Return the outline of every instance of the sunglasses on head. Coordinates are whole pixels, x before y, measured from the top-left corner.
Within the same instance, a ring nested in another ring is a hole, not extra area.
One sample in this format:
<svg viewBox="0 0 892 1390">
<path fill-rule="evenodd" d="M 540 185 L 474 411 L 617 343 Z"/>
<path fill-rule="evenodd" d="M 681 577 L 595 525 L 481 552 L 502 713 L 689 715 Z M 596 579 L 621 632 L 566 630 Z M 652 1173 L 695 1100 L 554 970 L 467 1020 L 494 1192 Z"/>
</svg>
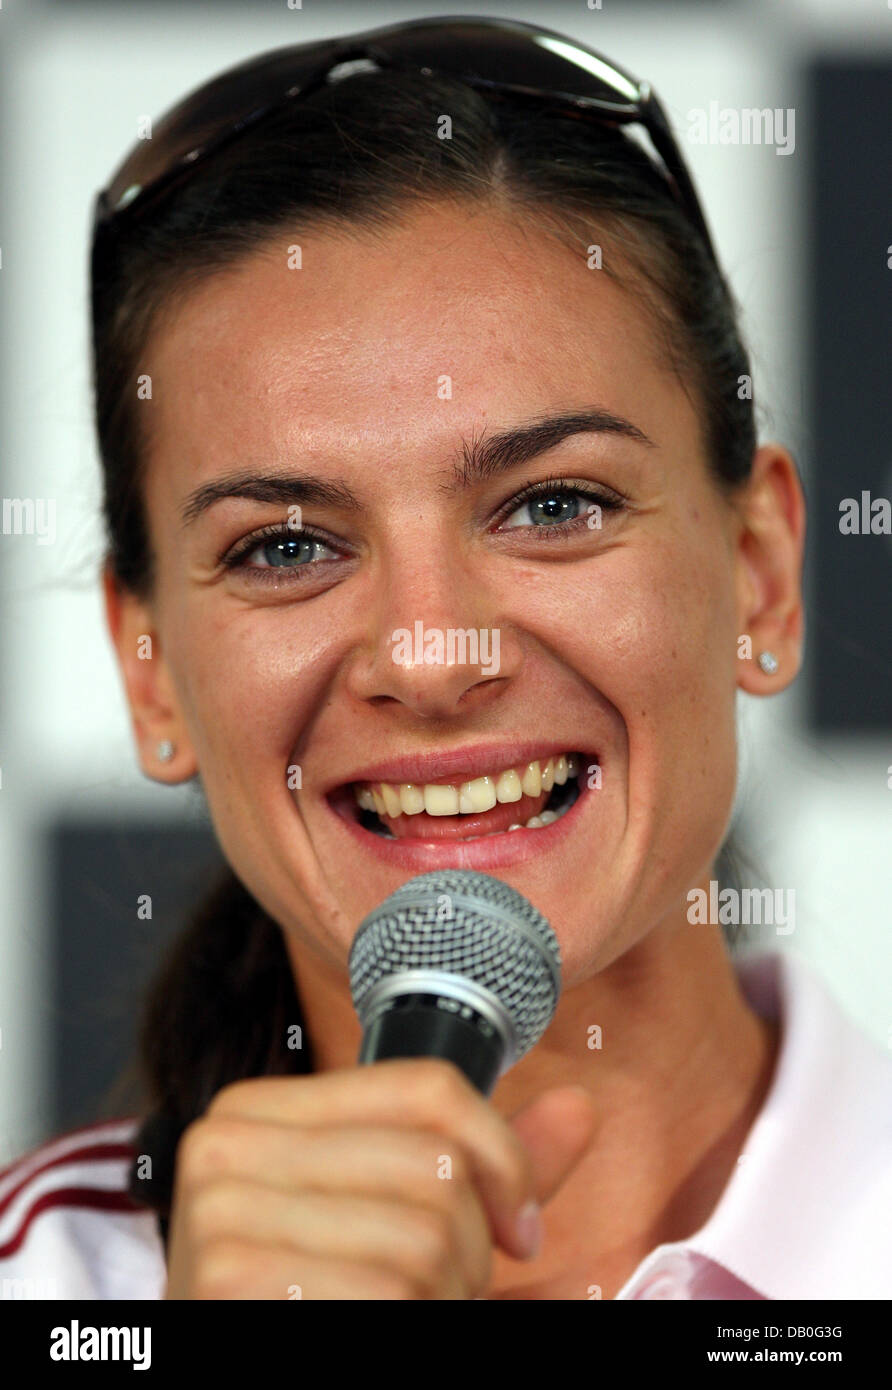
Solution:
<svg viewBox="0 0 892 1390">
<path fill-rule="evenodd" d="M 457 79 L 486 93 L 500 93 L 552 103 L 573 115 L 611 125 L 643 125 L 663 165 L 654 165 L 700 235 L 713 261 L 718 263 L 705 218 L 663 109 L 648 83 L 636 79 L 601 54 L 554 31 L 520 22 L 468 17 L 402 22 L 333 39 L 281 48 L 246 61 L 205 84 L 173 107 L 155 126 L 151 140 L 138 141 L 95 201 L 92 240 L 93 289 L 101 282 L 105 257 L 116 239 L 220 149 L 266 117 L 314 92 L 342 65 L 366 59 L 382 69 L 411 71 Z"/>
</svg>

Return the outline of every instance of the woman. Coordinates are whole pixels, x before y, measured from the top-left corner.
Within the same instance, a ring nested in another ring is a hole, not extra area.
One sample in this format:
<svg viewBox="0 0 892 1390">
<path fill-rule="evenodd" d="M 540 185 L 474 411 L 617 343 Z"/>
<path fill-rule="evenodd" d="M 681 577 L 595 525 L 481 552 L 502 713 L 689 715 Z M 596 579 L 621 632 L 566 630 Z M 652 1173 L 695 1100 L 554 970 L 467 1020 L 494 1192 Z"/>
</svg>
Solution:
<svg viewBox="0 0 892 1390">
<path fill-rule="evenodd" d="M 709 1298 L 875 1297 L 889 1294 L 888 1230 L 878 1230 L 879 1174 L 888 1166 L 890 1067 L 799 961 L 769 949 L 743 965 L 730 956 L 719 924 L 691 911 L 698 890 L 708 896 L 735 798 L 735 692 L 770 697 L 791 684 L 801 664 L 804 501 L 794 461 L 782 446 L 756 443 L 749 362 L 695 196 L 656 106 L 627 74 L 562 38 L 524 25 L 439 21 L 392 27 L 344 45 L 283 50 L 223 77 L 175 110 L 119 170 L 101 207 L 94 258 L 95 388 L 110 545 L 103 582 L 143 771 L 162 783 L 198 779 L 229 867 L 157 980 L 142 1030 L 147 1101 L 140 1116 L 65 1137 L 19 1163 L 3 1179 L 18 1208 L 5 1268 L 39 1278 L 50 1241 L 66 1292 L 140 1298 Z M 522 891 L 555 926 L 563 958 L 563 994 L 546 1036 L 483 1098 L 444 1060 L 398 1060 L 361 1068 L 346 962 L 357 923 L 408 877 L 442 865 L 483 869 Z M 478 658 L 430 663 L 395 646 L 420 623 L 422 633 L 478 632 Z M 661 162 L 624 130 L 635 118 L 647 123 Z M 829 1142 L 819 1126 L 821 1102 L 845 1121 Z M 33 1216 L 40 1181 L 56 1194 Z"/>
</svg>

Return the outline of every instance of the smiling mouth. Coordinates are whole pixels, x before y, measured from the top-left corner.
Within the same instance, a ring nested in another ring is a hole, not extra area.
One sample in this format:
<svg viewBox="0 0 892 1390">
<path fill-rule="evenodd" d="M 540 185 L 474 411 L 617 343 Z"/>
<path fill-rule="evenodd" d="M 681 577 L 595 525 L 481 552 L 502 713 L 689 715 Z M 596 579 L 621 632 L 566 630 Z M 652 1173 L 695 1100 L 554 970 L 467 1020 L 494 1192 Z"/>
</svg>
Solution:
<svg viewBox="0 0 892 1390">
<path fill-rule="evenodd" d="M 465 781 L 435 784 L 356 782 L 343 786 L 332 800 L 333 808 L 369 832 L 387 840 L 470 841 L 521 829 L 534 830 L 553 824 L 569 811 L 580 795 L 580 775 L 589 761 L 598 761 L 580 753 L 567 753 L 537 760 Z"/>
</svg>

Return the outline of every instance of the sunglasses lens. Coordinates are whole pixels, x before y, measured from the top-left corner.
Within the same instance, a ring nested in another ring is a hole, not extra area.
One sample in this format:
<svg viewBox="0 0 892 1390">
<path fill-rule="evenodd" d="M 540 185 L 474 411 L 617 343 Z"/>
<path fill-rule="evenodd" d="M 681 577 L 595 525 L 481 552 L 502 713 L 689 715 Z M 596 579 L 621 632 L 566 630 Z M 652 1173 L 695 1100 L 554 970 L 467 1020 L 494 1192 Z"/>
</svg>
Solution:
<svg viewBox="0 0 892 1390">
<path fill-rule="evenodd" d="M 235 67 L 189 95 L 168 112 L 154 127 L 151 139 L 141 140 L 131 151 L 115 173 L 106 190 L 106 205 L 112 210 L 180 162 L 191 152 L 280 98 L 292 87 L 302 87 L 317 71 L 325 69 L 339 47 L 338 41 L 325 41 L 317 44 L 287 48 Z"/>
<path fill-rule="evenodd" d="M 509 23 L 463 22 L 423 23 L 349 36 L 349 45 L 338 39 L 280 49 L 235 67 L 194 92 L 167 113 L 156 126 L 151 140 L 141 140 L 119 167 L 106 190 L 106 207 L 113 211 L 125 206 L 141 190 L 181 163 L 191 153 L 307 83 L 328 68 L 340 51 L 342 60 L 354 52 L 406 67 L 427 67 L 443 75 L 467 76 L 480 81 L 597 100 L 602 109 L 629 112 L 637 99 L 637 83 L 613 65 L 556 34 Z"/>
<path fill-rule="evenodd" d="M 550 31 L 503 23 L 495 27 L 482 23 L 456 21 L 442 25 L 419 25 L 387 39 L 386 50 L 397 62 L 429 67 L 435 72 L 460 74 L 496 83 L 591 99 L 625 112 L 638 101 L 638 83 L 603 58 Z"/>
</svg>

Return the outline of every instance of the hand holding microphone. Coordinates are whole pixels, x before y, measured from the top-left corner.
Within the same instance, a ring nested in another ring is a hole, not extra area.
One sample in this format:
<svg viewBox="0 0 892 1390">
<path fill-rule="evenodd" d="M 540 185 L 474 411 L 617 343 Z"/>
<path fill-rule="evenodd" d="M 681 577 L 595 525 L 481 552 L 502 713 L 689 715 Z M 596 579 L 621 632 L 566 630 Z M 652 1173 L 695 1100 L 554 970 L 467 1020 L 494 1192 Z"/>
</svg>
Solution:
<svg viewBox="0 0 892 1390">
<path fill-rule="evenodd" d="M 219 1091 L 204 1115 L 186 1129 L 178 1149 L 171 1224 L 167 1299 L 468 1299 L 487 1293 L 494 1245 L 519 1260 L 535 1253 L 527 1207 L 549 1201 L 587 1148 L 593 1118 L 590 1103 L 575 1087 L 547 1091 L 507 1122 L 484 1097 L 499 1074 L 536 1042 L 550 1020 L 557 999 L 559 959 L 549 926 L 522 896 L 486 875 L 452 872 L 420 877 L 405 884 L 361 924 L 351 955 L 351 979 L 365 1033 L 361 1066 L 311 1076 L 258 1078 L 234 1083 Z"/>
</svg>

